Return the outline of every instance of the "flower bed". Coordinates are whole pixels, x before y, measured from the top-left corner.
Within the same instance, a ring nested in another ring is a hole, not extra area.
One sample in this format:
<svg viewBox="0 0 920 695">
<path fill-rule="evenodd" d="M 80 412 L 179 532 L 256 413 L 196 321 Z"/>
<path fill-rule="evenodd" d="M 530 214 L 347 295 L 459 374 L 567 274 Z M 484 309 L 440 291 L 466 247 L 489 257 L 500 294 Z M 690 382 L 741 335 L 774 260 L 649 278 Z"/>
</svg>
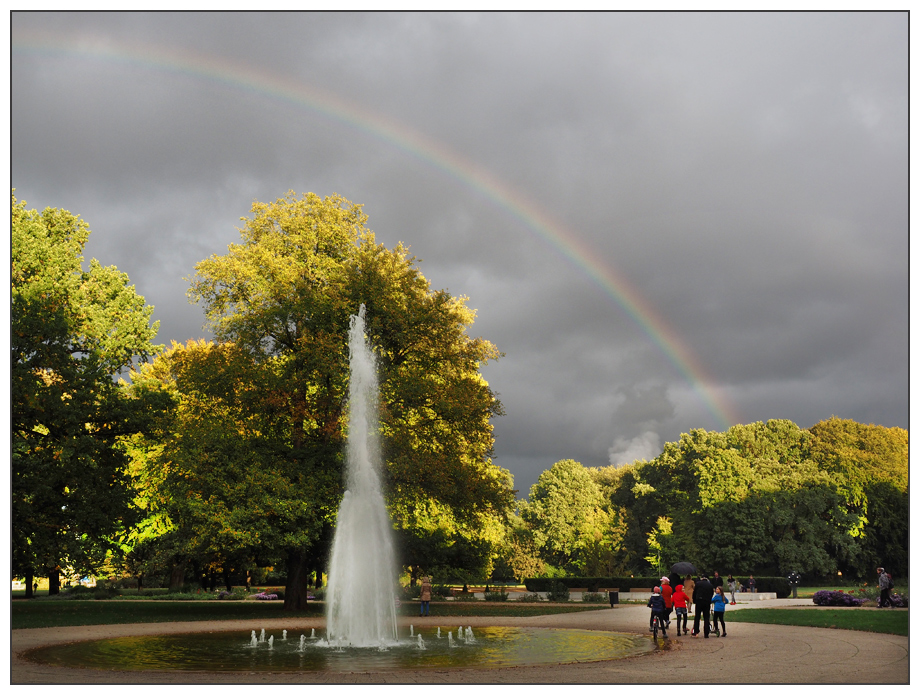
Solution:
<svg viewBox="0 0 920 695">
<path fill-rule="evenodd" d="M 858 598 L 851 594 L 841 591 L 834 591 L 822 590 L 814 593 L 813 597 L 813 601 L 816 605 L 827 606 L 862 606 L 868 599 Z"/>
<path fill-rule="evenodd" d="M 273 593 L 266 593 L 264 591 L 254 595 L 253 598 L 257 600 L 278 600 L 278 595 Z"/>
</svg>

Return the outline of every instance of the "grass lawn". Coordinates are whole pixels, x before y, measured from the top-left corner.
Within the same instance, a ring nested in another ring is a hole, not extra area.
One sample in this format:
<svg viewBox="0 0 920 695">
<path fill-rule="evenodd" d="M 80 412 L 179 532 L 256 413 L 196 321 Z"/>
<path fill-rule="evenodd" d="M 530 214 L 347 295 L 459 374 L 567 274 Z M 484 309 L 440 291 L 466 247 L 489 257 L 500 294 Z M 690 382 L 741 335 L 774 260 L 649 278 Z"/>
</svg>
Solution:
<svg viewBox="0 0 920 695">
<path fill-rule="evenodd" d="M 322 617 L 326 606 L 322 603 L 311 603 L 305 611 L 284 613 L 282 601 L 183 601 L 179 602 L 115 600 L 68 600 L 64 601 L 11 601 L 11 629 L 85 625 L 278 618 Z M 430 608 L 431 617 L 472 616 L 498 616 L 521 617 L 602 609 L 604 604 L 571 604 L 487 602 L 432 602 Z M 418 615 L 419 607 L 417 603 L 404 603 L 399 610 L 400 615 L 409 617 Z"/>
<path fill-rule="evenodd" d="M 847 629 L 908 636 L 909 614 L 907 610 L 881 610 L 870 608 L 849 607 L 836 609 L 784 608 L 747 609 L 734 612 L 726 610 L 725 617 L 726 622 L 738 622 Z"/>
</svg>

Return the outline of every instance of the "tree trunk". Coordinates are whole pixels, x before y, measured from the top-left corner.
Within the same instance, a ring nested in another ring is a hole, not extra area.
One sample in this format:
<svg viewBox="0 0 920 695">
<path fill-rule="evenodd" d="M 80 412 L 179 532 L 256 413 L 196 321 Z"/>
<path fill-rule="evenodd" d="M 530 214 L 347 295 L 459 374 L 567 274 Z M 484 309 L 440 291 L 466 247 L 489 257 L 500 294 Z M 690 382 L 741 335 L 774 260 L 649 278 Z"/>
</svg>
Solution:
<svg viewBox="0 0 920 695">
<path fill-rule="evenodd" d="M 60 595 L 60 569 L 57 567 L 49 571 L 49 595 Z"/>
<path fill-rule="evenodd" d="M 289 611 L 305 610 L 308 602 L 307 595 L 309 582 L 311 575 L 308 558 L 304 550 L 300 549 L 290 552 L 287 561 L 287 577 L 285 589 L 284 610 Z"/>
<path fill-rule="evenodd" d="M 226 589 L 228 593 L 232 592 L 232 576 L 230 570 L 225 566 L 222 570 L 222 575 Z"/>
<path fill-rule="evenodd" d="M 25 596 L 26 599 L 30 599 L 34 597 L 33 586 L 34 577 L 31 567 L 26 571 L 25 578 L 26 589 Z"/>
<path fill-rule="evenodd" d="M 187 561 L 184 560 L 175 564 L 172 569 L 170 578 L 169 593 L 174 593 L 181 592 L 184 584 L 185 572 Z"/>
</svg>

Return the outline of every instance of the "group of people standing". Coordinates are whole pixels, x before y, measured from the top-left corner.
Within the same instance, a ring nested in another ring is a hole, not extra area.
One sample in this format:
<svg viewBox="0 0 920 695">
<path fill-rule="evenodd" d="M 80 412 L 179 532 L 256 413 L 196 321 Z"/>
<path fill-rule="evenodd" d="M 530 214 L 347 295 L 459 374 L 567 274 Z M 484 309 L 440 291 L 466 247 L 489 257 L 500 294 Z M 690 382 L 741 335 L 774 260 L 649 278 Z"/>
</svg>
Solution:
<svg viewBox="0 0 920 695">
<path fill-rule="evenodd" d="M 688 616 L 692 612 L 694 616 L 693 627 L 689 634 L 694 637 L 700 635 L 700 624 L 702 620 L 704 638 L 708 638 L 711 631 L 726 636 L 724 616 L 727 605 L 735 605 L 734 594 L 738 584 L 730 574 L 729 579 L 732 596 L 730 603 L 724 592 L 724 579 L 715 571 L 712 580 L 702 574 L 697 582 L 689 573 L 683 579 L 675 573 L 661 578 L 661 585 L 654 588 L 653 594 L 648 603 L 652 610 L 650 621 L 650 632 L 653 628 L 653 621 L 659 616 L 665 628 L 670 625 L 671 611 L 675 612 L 677 623 L 677 636 L 688 634 Z"/>
</svg>

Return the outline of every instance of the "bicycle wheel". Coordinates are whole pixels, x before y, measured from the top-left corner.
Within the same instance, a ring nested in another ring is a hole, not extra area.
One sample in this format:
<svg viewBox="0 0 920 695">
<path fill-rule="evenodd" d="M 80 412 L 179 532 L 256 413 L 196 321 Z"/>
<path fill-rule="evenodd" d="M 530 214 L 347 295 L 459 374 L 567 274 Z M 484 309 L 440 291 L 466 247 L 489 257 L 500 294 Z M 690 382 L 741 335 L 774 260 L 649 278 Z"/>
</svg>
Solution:
<svg viewBox="0 0 920 695">
<path fill-rule="evenodd" d="M 658 618 L 656 617 L 653 621 L 653 639 L 657 640 L 657 639 L 659 624 Z"/>
</svg>

